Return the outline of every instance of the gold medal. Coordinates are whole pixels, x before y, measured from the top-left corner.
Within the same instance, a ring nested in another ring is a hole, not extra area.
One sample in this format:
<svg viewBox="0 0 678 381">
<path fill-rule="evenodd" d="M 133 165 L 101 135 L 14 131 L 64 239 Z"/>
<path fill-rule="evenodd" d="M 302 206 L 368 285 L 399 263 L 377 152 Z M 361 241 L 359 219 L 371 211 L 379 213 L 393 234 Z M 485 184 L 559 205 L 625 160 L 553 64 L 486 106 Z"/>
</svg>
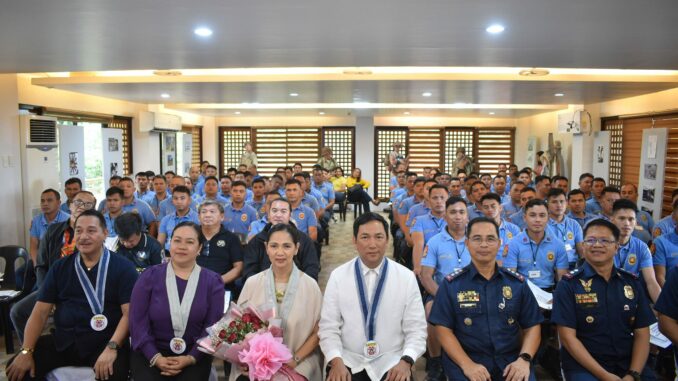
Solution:
<svg viewBox="0 0 678 381">
<path fill-rule="evenodd" d="M 503 297 L 507 299 L 511 299 L 512 297 L 512 290 L 510 286 L 503 286 L 502 293 L 503 293 Z"/>
<path fill-rule="evenodd" d="M 625 285 L 624 288 L 624 294 L 627 299 L 633 299 L 634 297 L 634 293 L 633 288 L 629 285 Z"/>
</svg>

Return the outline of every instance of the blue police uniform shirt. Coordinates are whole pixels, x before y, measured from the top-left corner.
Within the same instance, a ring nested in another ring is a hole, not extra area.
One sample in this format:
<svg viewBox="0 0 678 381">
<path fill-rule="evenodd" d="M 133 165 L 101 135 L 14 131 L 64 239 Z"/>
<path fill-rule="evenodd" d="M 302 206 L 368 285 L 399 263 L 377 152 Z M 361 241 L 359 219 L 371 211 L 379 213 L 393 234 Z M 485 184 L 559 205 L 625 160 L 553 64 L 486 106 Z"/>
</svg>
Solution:
<svg viewBox="0 0 678 381">
<path fill-rule="evenodd" d="M 585 213 L 584 217 L 579 217 L 575 216 L 572 212 L 567 213 L 567 217 L 572 219 L 578 223 L 582 229 L 583 229 L 588 222 L 599 217 L 592 214 L 585 212 Z"/>
<path fill-rule="evenodd" d="M 390 186 L 394 187 L 398 187 L 397 176 L 391 176 L 389 182 Z"/>
<path fill-rule="evenodd" d="M 567 270 L 569 266 L 564 244 L 560 241 L 555 239 L 546 232 L 544 237 L 539 244 L 535 243 L 528 235 L 526 230 L 514 238 L 509 244 L 508 254 L 503 262 L 503 266 L 507 268 L 515 268 L 518 273 L 528 278 L 533 283 L 539 287 L 545 289 L 551 287 L 555 284 L 555 270 Z"/>
<path fill-rule="evenodd" d="M 230 203 L 230 201 L 223 197 L 218 194 L 217 194 L 215 198 L 209 198 L 205 195 L 200 196 L 200 195 L 196 196 L 196 198 L 192 199 L 195 201 L 194 202 L 198 204 L 198 206 L 202 203 L 207 200 L 212 200 L 220 203 L 224 207 Z"/>
<path fill-rule="evenodd" d="M 662 235 L 667 234 L 676 230 L 676 223 L 673 219 L 672 214 L 661 219 L 655 226 L 653 232 L 653 237 L 658 237 Z"/>
<path fill-rule="evenodd" d="M 242 237 L 246 237 L 249 231 L 250 224 L 257 219 L 256 211 L 250 206 L 245 203 L 241 209 L 236 209 L 232 204 L 225 206 L 224 217 L 222 224 L 227 231 L 241 235 Z"/>
<path fill-rule="evenodd" d="M 568 259 L 568 262 L 572 263 L 577 262 L 579 258 L 575 246 L 583 241 L 583 232 L 581 227 L 578 222 L 565 216 L 562 222 L 558 223 L 550 217 L 547 226 L 550 235 L 555 239 L 564 243 Z"/>
<path fill-rule="evenodd" d="M 465 267 L 471 263 L 471 259 L 470 254 L 466 246 L 465 237 L 458 241 L 452 237 L 445 227 L 441 232 L 435 235 L 428 240 L 423 253 L 421 265 L 435 269 L 433 277 L 434 281 L 439 285 L 445 276 Z"/>
<path fill-rule="evenodd" d="M 478 208 L 476 204 L 467 207 L 469 221 L 479 217 L 484 217 L 484 215 L 480 209 Z"/>
<path fill-rule="evenodd" d="M 497 254 L 496 260 L 502 260 L 508 255 L 508 246 L 511 241 L 517 236 L 521 233 L 521 229 L 516 225 L 508 221 L 502 220 L 499 229 L 501 245 Z"/>
<path fill-rule="evenodd" d="M 115 218 L 110 216 L 110 212 L 107 212 L 103 214 L 108 232 L 108 237 L 117 237 L 118 234 L 115 230 Z"/>
<path fill-rule="evenodd" d="M 62 203 L 60 207 L 60 210 L 66 213 L 70 214 L 70 210 L 68 202 L 67 201 L 63 203 Z"/>
<path fill-rule="evenodd" d="M 565 275 L 555 288 L 551 321 L 556 324 L 576 330 L 576 336 L 596 361 L 608 371 L 625 372 L 630 365 L 633 343 L 633 330 L 646 327 L 654 323 L 655 318 L 650 308 L 644 287 L 637 276 L 615 267 L 609 280 L 605 280 L 586 262 L 580 267 Z M 561 347 L 561 356 L 563 371 L 587 371 L 568 353 L 565 347 Z"/>
<path fill-rule="evenodd" d="M 636 219 L 637 223 L 643 227 L 643 228 L 651 233 L 654 227 L 654 220 L 651 214 L 646 211 L 643 210 L 639 210 L 636 214 Z"/>
<path fill-rule="evenodd" d="M 308 235 L 309 231 L 309 227 L 318 227 L 318 222 L 314 212 L 311 208 L 303 204 L 301 204 L 292 210 L 291 217 L 297 229 L 303 232 Z"/>
<path fill-rule="evenodd" d="M 148 203 L 151 198 L 155 197 L 155 192 L 148 190 L 147 191 L 143 193 L 139 193 L 138 189 L 137 191 L 134 192 L 134 198 L 136 198 Z"/>
<path fill-rule="evenodd" d="M 665 284 L 653 308 L 658 312 L 674 320 L 678 320 L 678 270 L 674 267 L 667 272 Z M 674 345 L 674 358 L 678 360 L 678 347 Z"/>
<path fill-rule="evenodd" d="M 318 203 L 319 207 L 319 209 L 323 209 L 326 207 L 327 203 L 321 192 L 317 189 L 311 188 L 307 194 L 309 194 L 314 198 L 315 198 Z"/>
<path fill-rule="evenodd" d="M 317 186 L 313 181 L 312 185 L 312 189 L 314 189 L 318 191 L 326 202 L 327 203 L 331 202 L 331 201 L 335 200 L 335 192 L 332 184 L 328 182 L 324 182 L 319 186 Z"/>
<path fill-rule="evenodd" d="M 315 197 L 307 193 L 305 193 L 303 199 L 302 198 L 302 203 L 310 208 L 314 211 L 318 211 L 321 209 L 320 205 Z"/>
<path fill-rule="evenodd" d="M 46 219 L 44 213 L 41 213 L 33 217 L 29 231 L 30 237 L 34 237 L 40 240 L 43 236 L 51 224 L 62 222 L 66 221 L 70 219 L 70 214 L 66 213 L 62 210 L 58 210 L 56 215 L 53 221 L 49 222 Z"/>
<path fill-rule="evenodd" d="M 586 206 L 585 211 L 588 213 L 596 215 L 601 213 L 602 209 L 601 205 L 600 204 L 596 198 L 592 198 L 586 201 Z"/>
<path fill-rule="evenodd" d="M 263 197 L 261 201 L 255 201 L 254 199 L 247 202 L 245 203 L 250 206 L 255 210 L 257 214 L 257 218 L 261 218 L 264 214 L 265 216 L 265 210 L 264 208 L 266 201 Z"/>
<path fill-rule="evenodd" d="M 176 226 L 181 223 L 186 221 L 192 222 L 196 224 L 200 224 L 198 215 L 198 213 L 190 209 L 186 215 L 179 217 L 176 213 L 166 216 L 161 220 L 158 232 L 166 235 L 165 245 L 165 250 L 169 250 L 173 231 Z"/>
<path fill-rule="evenodd" d="M 252 200 L 253 196 L 253 193 L 251 189 L 247 188 L 246 191 L 245 203 L 246 202 Z"/>
<path fill-rule="evenodd" d="M 141 217 L 143 226 L 143 230 L 146 230 L 148 226 L 153 222 L 156 221 L 156 217 L 151 208 L 147 203 L 141 200 L 137 199 L 133 199 L 131 203 L 127 205 L 122 205 L 122 213 L 134 212 L 138 213 Z"/>
<path fill-rule="evenodd" d="M 407 189 L 403 187 L 404 188 L 395 188 L 391 193 L 391 202 L 395 204 L 396 200 L 400 199 L 402 195 L 407 194 Z"/>
<path fill-rule="evenodd" d="M 200 177 L 196 183 L 193 187 L 195 195 L 196 194 L 202 196 L 204 196 L 205 192 L 204 191 L 205 182 L 204 178 Z"/>
<path fill-rule="evenodd" d="M 411 207 L 422 202 L 416 198 L 413 194 L 412 196 L 406 197 L 401 200 L 398 206 L 398 213 L 401 215 L 406 215 L 408 214 Z"/>
<path fill-rule="evenodd" d="M 422 233 L 424 238 L 424 245 L 435 235 L 439 233 L 444 230 L 447 225 L 446 221 L 443 216 L 443 218 L 439 218 L 432 215 L 430 211 L 427 214 L 416 217 L 412 222 L 412 226 L 410 232 L 411 234 L 417 232 Z"/>
<path fill-rule="evenodd" d="M 54 335 L 56 349 L 61 352 L 74 345 L 81 358 L 85 358 L 99 353 L 112 336 L 122 316 L 121 306 L 130 302 L 131 294 L 138 275 L 134 265 L 124 257 L 111 254 L 105 284 L 105 297 L 103 313 L 109 322 L 104 330 L 98 332 L 93 330 L 90 325 L 90 321 L 94 314 L 89 305 L 84 291 L 75 272 L 74 261 L 79 260 L 90 282 L 96 284 L 99 263 L 87 271 L 78 253 L 57 260 L 50 268 L 38 295 L 38 301 L 57 305 L 54 315 L 55 330 Z"/>
<path fill-rule="evenodd" d="M 169 198 L 167 197 L 161 201 L 156 197 L 158 196 L 154 196 L 154 197 L 147 201 L 147 203 L 153 212 L 156 216 L 156 219 L 158 215 L 159 217 L 160 209 L 160 204 Z M 170 200 L 172 198 L 170 197 L 169 197 Z"/>
<path fill-rule="evenodd" d="M 522 209 L 512 215 L 511 215 L 509 219 L 511 223 L 518 226 L 523 231 L 526 227 L 526 222 L 524 218 L 524 213 Z"/>
<path fill-rule="evenodd" d="M 159 204 L 159 210 L 157 218 L 157 221 L 161 221 L 165 216 L 177 213 L 176 212 L 176 209 L 172 202 L 172 198 L 168 197 Z M 198 203 L 192 199 L 191 202 L 190 209 L 194 211 L 198 211 L 197 210 Z"/>
<path fill-rule="evenodd" d="M 249 229 L 248 238 L 252 237 L 256 235 L 262 231 L 268 222 L 267 220 L 267 216 L 265 214 L 263 217 L 251 223 Z"/>
<path fill-rule="evenodd" d="M 522 212 L 522 208 L 518 205 L 513 203 L 510 198 L 507 201 L 501 204 L 502 208 L 502 218 L 504 219 L 508 219 L 514 214 L 520 212 Z"/>
<path fill-rule="evenodd" d="M 412 206 L 409 211 L 407 215 L 406 222 L 406 226 L 412 227 L 415 219 L 420 216 L 430 213 L 431 209 L 423 202 L 421 202 Z"/>
<path fill-rule="evenodd" d="M 408 194 L 406 189 L 404 188 L 402 188 L 406 190 L 404 192 L 400 192 L 396 197 L 392 199 L 393 208 L 394 208 L 397 212 L 401 202 L 406 198 L 412 196 Z"/>
<path fill-rule="evenodd" d="M 451 329 L 466 353 L 473 361 L 482 365 L 488 370 L 493 379 L 503 379 L 502 374 L 506 366 L 517 359 L 522 345 L 521 330 L 530 328 L 541 323 L 544 319 L 538 308 L 538 304 L 523 277 L 504 268 L 495 267 L 495 274 L 488 280 L 478 273 L 474 265 L 470 265 L 447 276 L 441 281 L 428 321 L 434 325 L 440 325 Z M 451 360 L 443 350 L 443 368 L 448 379 L 464 379 L 463 370 Z"/>
<path fill-rule="evenodd" d="M 668 234 L 663 235 L 655 239 L 652 244 L 651 248 L 653 264 L 655 266 L 663 266 L 667 268 L 671 268 L 678 265 L 678 235 L 675 231 Z"/>
<path fill-rule="evenodd" d="M 629 241 L 624 245 L 621 244 L 614 258 L 615 266 L 623 269 L 626 271 L 636 275 L 640 275 L 641 270 L 645 268 L 652 267 L 652 256 L 648 247 L 646 244 L 637 238 L 631 236 Z"/>
</svg>

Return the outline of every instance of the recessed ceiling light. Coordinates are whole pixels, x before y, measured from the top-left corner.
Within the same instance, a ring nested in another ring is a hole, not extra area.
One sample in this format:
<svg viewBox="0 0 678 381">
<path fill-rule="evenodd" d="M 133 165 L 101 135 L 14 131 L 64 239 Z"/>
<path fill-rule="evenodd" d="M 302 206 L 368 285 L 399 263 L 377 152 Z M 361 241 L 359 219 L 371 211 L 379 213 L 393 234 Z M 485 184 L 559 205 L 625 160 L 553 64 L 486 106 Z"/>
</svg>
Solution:
<svg viewBox="0 0 678 381">
<path fill-rule="evenodd" d="M 194 34 L 201 37 L 208 37 L 212 35 L 214 33 L 213 32 L 210 28 L 204 27 L 199 27 L 195 29 L 194 30 Z"/>
<path fill-rule="evenodd" d="M 495 112 L 489 112 L 489 115 L 495 115 Z"/>
<path fill-rule="evenodd" d="M 410 112 L 408 111 L 403 112 L 404 115 L 410 115 Z"/>
<path fill-rule="evenodd" d="M 235 115 L 239 115 L 242 113 L 239 111 L 235 111 L 234 113 Z"/>
<path fill-rule="evenodd" d="M 432 95 L 432 93 L 430 92 L 424 92 L 423 91 L 422 96 L 427 97 L 431 97 Z"/>
<path fill-rule="evenodd" d="M 160 96 L 163 98 L 168 99 L 166 98 L 170 98 L 170 94 L 166 93 L 162 93 Z"/>
<path fill-rule="evenodd" d="M 555 93 L 554 96 L 559 97 L 563 97 L 564 95 L 564 93 Z"/>
<path fill-rule="evenodd" d="M 486 28 L 486 31 L 491 34 L 498 34 L 502 33 L 505 29 L 503 25 L 497 24 L 492 24 Z"/>
<path fill-rule="evenodd" d="M 288 94 L 290 95 L 288 96 L 295 97 L 299 96 L 299 94 L 294 92 L 293 92 Z"/>
<path fill-rule="evenodd" d="M 321 111 L 317 114 L 321 115 L 325 115 L 325 112 Z"/>
</svg>

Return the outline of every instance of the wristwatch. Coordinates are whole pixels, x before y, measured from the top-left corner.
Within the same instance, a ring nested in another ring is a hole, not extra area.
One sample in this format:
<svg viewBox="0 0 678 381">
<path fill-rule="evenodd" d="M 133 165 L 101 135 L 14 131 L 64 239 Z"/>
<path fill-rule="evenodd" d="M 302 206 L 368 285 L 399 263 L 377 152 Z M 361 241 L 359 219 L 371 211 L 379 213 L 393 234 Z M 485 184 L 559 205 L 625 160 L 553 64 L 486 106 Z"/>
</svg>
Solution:
<svg viewBox="0 0 678 381">
<path fill-rule="evenodd" d="M 530 354 L 526 353 L 521 353 L 518 357 L 528 362 L 529 363 L 531 363 L 532 359 L 532 356 Z"/>
<path fill-rule="evenodd" d="M 628 370 L 626 373 L 626 375 L 629 375 L 633 377 L 634 381 L 639 381 L 641 380 L 641 376 L 639 372 L 632 370 Z"/>
<path fill-rule="evenodd" d="M 409 356 L 405 355 L 401 357 L 401 360 L 406 362 L 407 363 L 411 366 L 415 365 L 414 364 L 414 360 Z"/>
<path fill-rule="evenodd" d="M 293 357 L 293 359 L 297 365 L 302 361 L 302 358 L 298 356 L 295 354 Z"/>
<path fill-rule="evenodd" d="M 20 350 L 20 354 L 26 355 L 27 354 L 32 354 L 34 351 L 34 349 L 22 347 Z"/>
<path fill-rule="evenodd" d="M 115 350 L 117 351 L 120 347 L 116 342 L 112 340 L 107 343 L 106 347 L 110 349 Z"/>
</svg>

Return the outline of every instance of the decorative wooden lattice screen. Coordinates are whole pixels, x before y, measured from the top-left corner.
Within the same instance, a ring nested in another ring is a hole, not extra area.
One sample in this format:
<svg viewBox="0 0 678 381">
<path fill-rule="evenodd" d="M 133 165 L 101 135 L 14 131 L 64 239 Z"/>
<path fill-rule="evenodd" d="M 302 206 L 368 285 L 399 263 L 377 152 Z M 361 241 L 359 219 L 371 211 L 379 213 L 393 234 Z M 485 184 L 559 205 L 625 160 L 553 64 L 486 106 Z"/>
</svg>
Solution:
<svg viewBox="0 0 678 381">
<path fill-rule="evenodd" d="M 355 127 L 322 127 L 322 147 L 326 146 L 332 149 L 334 159 L 337 163 L 337 165 L 343 168 L 345 172 L 350 171 L 355 165 Z"/>
<path fill-rule="evenodd" d="M 247 127 L 219 127 L 219 153 L 221 165 L 221 174 L 225 174 L 227 169 L 231 167 L 237 168 L 238 164 L 243 151 L 243 144 L 251 140 L 251 128 Z"/>
<path fill-rule="evenodd" d="M 468 155 L 472 156 L 475 161 L 476 157 L 474 150 L 474 143 L 476 139 L 476 135 L 475 128 L 467 127 L 446 127 L 444 133 L 444 172 L 448 173 L 452 173 L 453 168 L 456 157 L 456 152 L 458 147 L 463 147 Z"/>
<path fill-rule="evenodd" d="M 315 127 L 266 127 L 253 129 L 255 149 L 259 163 L 258 169 L 260 174 L 270 176 L 274 174 L 277 167 L 291 166 L 296 162 L 300 162 L 305 170 L 310 171 L 312 166 L 317 162 L 319 156 L 320 136 L 320 129 Z"/>
<path fill-rule="evenodd" d="M 479 128 L 477 132 L 476 157 L 476 171 L 483 173 L 496 174 L 497 170 L 499 164 L 510 164 L 513 160 L 513 153 L 515 128 Z"/>
<path fill-rule="evenodd" d="M 390 193 L 389 188 L 390 174 L 385 164 L 388 154 L 393 150 L 393 143 L 398 142 L 404 143 L 400 151 L 403 155 L 407 155 L 409 144 L 407 140 L 408 136 L 408 131 L 407 127 L 375 127 L 375 141 L 376 145 L 375 156 L 375 164 L 376 176 L 374 180 L 375 183 L 373 192 L 376 197 L 389 197 Z"/>
<path fill-rule="evenodd" d="M 605 123 L 605 130 L 610 131 L 610 146 L 609 150 L 610 154 L 609 163 L 609 184 L 620 188 L 622 184 L 622 179 L 623 141 L 622 136 L 623 120 L 611 120 L 607 123 Z"/>
<path fill-rule="evenodd" d="M 114 128 L 122 130 L 122 145 L 123 167 L 123 172 L 128 175 L 132 174 L 133 165 L 132 154 L 132 133 L 131 129 L 132 119 L 128 118 L 117 117 L 112 120 L 102 125 L 105 128 Z"/>
<path fill-rule="evenodd" d="M 409 170 L 423 175 L 423 168 L 426 167 L 436 168 L 441 170 L 442 144 L 442 129 L 438 128 L 410 128 L 408 140 L 408 153 L 410 158 L 409 165 Z"/>
</svg>

